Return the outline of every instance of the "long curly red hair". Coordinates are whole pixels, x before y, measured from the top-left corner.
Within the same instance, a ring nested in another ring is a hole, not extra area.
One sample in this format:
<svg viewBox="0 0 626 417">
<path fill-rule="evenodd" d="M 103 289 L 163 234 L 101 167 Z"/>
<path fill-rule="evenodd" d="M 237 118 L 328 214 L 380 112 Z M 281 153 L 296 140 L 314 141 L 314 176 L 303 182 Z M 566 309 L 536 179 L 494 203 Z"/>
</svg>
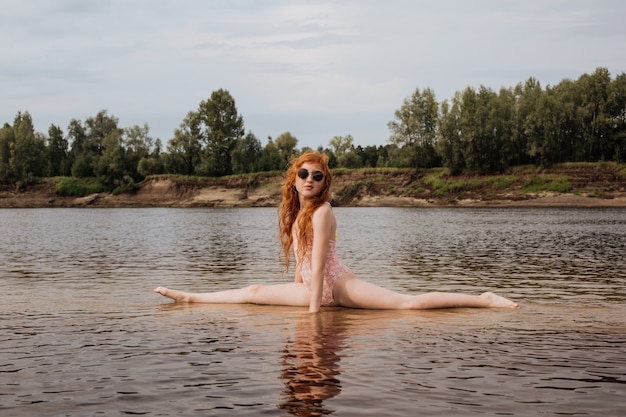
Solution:
<svg viewBox="0 0 626 417">
<path fill-rule="evenodd" d="M 284 255 L 286 270 L 290 264 L 290 251 L 293 244 L 292 231 L 301 209 L 303 210 L 297 223 L 297 238 L 299 243 L 298 256 L 301 260 L 304 255 L 307 247 L 312 241 L 312 216 L 316 209 L 330 200 L 330 188 L 332 181 L 332 176 L 328 164 L 328 156 L 324 153 L 308 151 L 292 161 L 290 166 L 286 173 L 285 180 L 281 188 L 282 198 L 279 208 L 279 237 Z M 322 191 L 309 202 L 305 207 L 301 207 L 298 193 L 295 187 L 297 172 L 304 163 L 319 164 L 324 175 Z"/>
</svg>

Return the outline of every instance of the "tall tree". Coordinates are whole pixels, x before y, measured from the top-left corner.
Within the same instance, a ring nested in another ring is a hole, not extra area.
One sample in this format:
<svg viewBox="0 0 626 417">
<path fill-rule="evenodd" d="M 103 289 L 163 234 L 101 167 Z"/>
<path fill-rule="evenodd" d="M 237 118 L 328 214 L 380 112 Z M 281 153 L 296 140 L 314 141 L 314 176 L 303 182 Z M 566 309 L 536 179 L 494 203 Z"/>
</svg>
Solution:
<svg viewBox="0 0 626 417">
<path fill-rule="evenodd" d="M 467 87 L 462 94 L 462 98 L 461 111 L 459 119 L 459 124 L 461 131 L 463 158 L 465 162 L 465 168 L 472 170 L 476 170 L 480 169 L 483 156 L 479 154 L 480 144 L 480 132 L 477 125 L 478 101 L 478 97 L 475 89 L 471 87 Z"/>
<path fill-rule="evenodd" d="M 269 171 L 284 170 L 285 167 L 278 148 L 271 137 L 268 137 L 268 142 L 263 148 L 260 159 L 258 169 L 261 171 Z"/>
<path fill-rule="evenodd" d="M 68 141 L 71 147 L 70 151 L 71 169 L 71 175 L 75 177 L 90 177 L 94 175 L 94 171 L 91 163 L 93 158 L 88 150 L 86 130 L 80 121 L 76 119 L 72 119 L 68 126 Z"/>
<path fill-rule="evenodd" d="M 500 171 L 514 165 L 515 155 L 522 150 L 518 142 L 517 115 L 517 102 L 512 88 L 501 88 L 494 100 L 491 115 L 491 121 L 493 128 L 495 142 L 495 146 L 499 148 L 497 152 L 498 157 L 493 165 L 493 169 Z"/>
<path fill-rule="evenodd" d="M 579 110 L 580 106 L 580 94 L 576 82 L 569 80 L 564 80 L 557 85 L 553 87 L 546 88 L 540 100 L 535 105 L 535 114 L 534 119 L 539 120 L 545 119 L 546 114 L 540 114 L 547 101 L 552 101 L 551 105 L 553 120 L 549 122 L 557 131 L 553 132 L 553 141 L 558 141 L 558 151 L 552 152 L 555 158 L 554 162 L 577 162 L 586 160 L 584 153 L 584 135 L 582 127 L 582 114 Z M 540 143 L 543 139 L 540 137 L 534 139 Z M 534 163 L 545 164 L 545 161 L 536 161 Z M 544 128 L 540 133 L 545 134 Z M 556 122 L 558 118 L 558 125 Z"/>
<path fill-rule="evenodd" d="M 15 139 L 11 152 L 10 169 L 14 176 L 15 180 L 24 183 L 31 183 L 36 177 L 44 176 L 45 158 L 45 138 L 40 134 L 35 133 L 31 116 L 28 112 L 20 113 L 16 116 L 13 126 Z"/>
<path fill-rule="evenodd" d="M 337 158 L 338 165 L 345 168 L 349 168 L 353 169 L 362 167 L 362 160 L 360 155 L 355 148 L 353 144 L 353 139 L 352 135 L 348 135 L 344 136 L 335 136 L 329 141 L 329 145 Z"/>
<path fill-rule="evenodd" d="M 109 116 L 106 110 L 101 110 L 97 115 L 86 119 L 84 124 L 86 132 L 86 150 L 89 151 L 98 156 L 102 154 L 103 147 L 104 147 L 103 143 L 106 137 L 113 133 L 122 134 L 122 129 L 118 127 L 119 119 L 113 116 Z"/>
<path fill-rule="evenodd" d="M 196 174 L 196 168 L 200 162 L 202 146 L 200 129 L 197 124 L 198 116 L 196 112 L 189 112 L 179 127 L 174 133 L 174 138 L 169 141 L 167 147 L 167 153 L 165 157 L 165 167 L 167 172 L 175 174 L 193 175 Z"/>
<path fill-rule="evenodd" d="M 335 154 L 338 158 L 342 156 L 347 152 L 350 151 L 353 146 L 353 139 L 352 135 L 348 135 L 344 136 L 335 136 L 329 141 L 329 145 Z"/>
<path fill-rule="evenodd" d="M 72 143 L 72 148 L 71 152 L 73 160 L 72 169 L 72 175 L 78 177 L 83 177 L 96 176 L 99 165 L 98 161 L 102 154 L 104 147 L 103 143 L 106 137 L 114 133 L 120 136 L 123 130 L 118 127 L 118 118 L 108 115 L 106 110 L 101 110 L 97 115 L 86 119 L 83 125 L 77 120 L 73 119 L 68 128 L 68 136 Z"/>
<path fill-rule="evenodd" d="M 369 145 L 365 147 L 358 145 L 355 149 L 356 154 L 358 155 L 361 160 L 361 166 L 366 167 L 376 167 L 379 158 L 378 151 L 378 147 L 374 145 Z"/>
<path fill-rule="evenodd" d="M 113 188 L 121 186 L 132 182 L 132 178 L 128 174 L 125 168 L 125 151 L 120 130 L 114 130 L 105 136 L 102 140 L 101 145 L 102 153 L 97 161 L 96 174 L 100 182 L 107 187 Z"/>
<path fill-rule="evenodd" d="M 402 105 L 395 113 L 395 120 L 387 123 L 391 132 L 390 141 L 403 149 L 408 154 L 412 167 L 430 167 L 438 165 L 435 147 L 437 138 L 438 104 L 432 89 L 428 88 L 421 91 L 418 87 L 412 95 L 404 100 Z"/>
<path fill-rule="evenodd" d="M 442 102 L 441 109 L 441 114 L 439 124 L 439 136 L 437 148 L 445 166 L 454 174 L 459 174 L 465 167 L 461 121 L 462 95 L 457 92 L 453 98 L 451 104 L 446 101 Z"/>
<path fill-rule="evenodd" d="M 534 129 L 534 136 L 531 143 L 532 145 L 530 152 L 536 159 L 537 163 L 543 166 L 549 166 L 564 160 L 564 140 L 561 127 L 564 120 L 562 108 L 555 92 L 553 88 L 547 88 L 536 105 L 535 112 L 534 121 L 537 125 Z"/>
<path fill-rule="evenodd" d="M 502 170 L 502 159 L 501 155 L 502 147 L 501 138 L 498 134 L 497 117 L 495 110 L 497 106 L 497 94 L 487 87 L 481 86 L 478 93 L 473 89 L 468 87 L 463 94 L 463 102 L 460 120 L 461 132 L 463 143 L 464 158 L 467 169 L 480 172 L 493 172 Z"/>
<path fill-rule="evenodd" d="M 11 150 L 14 145 L 15 140 L 13 127 L 6 122 L 0 130 L 0 183 L 9 183 L 11 180 L 11 170 L 10 166 L 11 160 Z"/>
<path fill-rule="evenodd" d="M 537 115 L 535 110 L 543 94 L 543 90 L 540 84 L 535 78 L 531 77 L 523 83 L 519 83 L 514 89 L 514 93 L 516 97 L 516 105 L 517 109 L 516 114 L 516 147 L 518 150 L 512 157 L 512 164 L 519 165 L 533 162 L 529 153 L 536 137 L 536 123 L 532 121 Z"/>
<path fill-rule="evenodd" d="M 611 78 L 608 69 L 604 68 L 597 68 L 595 72 L 590 75 L 584 74 L 578 81 L 582 94 L 581 106 L 585 115 L 583 119 L 585 146 L 591 161 L 612 159 L 613 150 L 610 142 L 611 134 L 611 126 L 613 122 L 612 118 L 609 112 L 611 98 Z"/>
<path fill-rule="evenodd" d="M 278 150 L 282 162 L 282 166 L 278 169 L 286 169 L 292 156 L 296 155 L 296 148 L 298 141 L 296 137 L 289 132 L 285 132 L 276 137 L 275 144 Z"/>
<path fill-rule="evenodd" d="M 244 173 L 249 173 L 257 171 L 262 152 L 261 141 L 251 132 L 250 132 L 242 138 L 238 139 L 235 149 L 231 153 L 233 169 L 233 172 L 237 174 Z"/>
<path fill-rule="evenodd" d="M 145 175 L 140 174 L 138 169 L 139 163 L 142 159 L 148 159 L 154 145 L 154 141 L 149 132 L 149 126 L 145 123 L 142 127 L 137 125 L 123 129 L 123 145 L 125 148 L 125 169 L 129 175 L 131 175 L 135 181 L 140 181 Z"/>
<path fill-rule="evenodd" d="M 141 158 L 137 166 L 137 171 L 140 176 L 144 178 L 150 175 L 164 174 L 165 170 L 165 159 L 161 152 L 162 146 L 161 139 L 157 138 L 154 143 L 152 150 L 149 155 Z"/>
<path fill-rule="evenodd" d="M 69 146 L 68 141 L 64 136 L 63 130 L 54 124 L 49 127 L 48 132 L 47 158 L 48 161 L 47 176 L 68 176 L 71 172 L 71 167 L 69 155 Z"/>
<path fill-rule="evenodd" d="M 216 176 L 232 174 L 232 166 L 231 153 L 235 147 L 238 139 L 244 135 L 244 124 L 242 116 L 238 114 L 234 99 L 227 90 L 222 89 L 212 92 L 210 99 L 201 101 L 197 114 L 198 119 L 197 124 L 205 146 L 203 158 L 202 174 Z"/>
<path fill-rule="evenodd" d="M 612 133 L 615 150 L 615 161 L 620 162 L 626 162 L 626 74 L 623 73 L 618 75 L 612 83 L 612 92 L 614 99 L 612 102 L 611 114 L 613 119 L 613 126 Z"/>
</svg>

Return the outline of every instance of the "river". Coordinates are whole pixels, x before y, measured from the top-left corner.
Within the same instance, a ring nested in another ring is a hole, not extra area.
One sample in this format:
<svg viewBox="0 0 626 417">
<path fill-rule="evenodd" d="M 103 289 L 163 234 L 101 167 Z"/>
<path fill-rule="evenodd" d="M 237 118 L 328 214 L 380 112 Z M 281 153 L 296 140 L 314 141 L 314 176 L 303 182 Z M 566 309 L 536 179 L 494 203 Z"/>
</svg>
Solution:
<svg viewBox="0 0 626 417">
<path fill-rule="evenodd" d="M 339 255 L 360 277 L 398 291 L 419 292 L 436 290 L 475 293 L 491 290 L 520 302 L 519 310 L 453 309 L 430 311 L 365 311 L 329 307 L 313 316 L 300 308 L 245 305 L 178 305 L 151 292 L 158 285 L 203 292 L 253 284 L 291 281 L 293 270 L 284 275 L 278 259 L 276 209 L 4 209 L 0 211 L 0 414 L 10 416 L 289 416 L 410 416 L 514 415 L 519 416 L 622 416 L 626 405 L 626 209 L 488 208 L 337 208 Z"/>
</svg>

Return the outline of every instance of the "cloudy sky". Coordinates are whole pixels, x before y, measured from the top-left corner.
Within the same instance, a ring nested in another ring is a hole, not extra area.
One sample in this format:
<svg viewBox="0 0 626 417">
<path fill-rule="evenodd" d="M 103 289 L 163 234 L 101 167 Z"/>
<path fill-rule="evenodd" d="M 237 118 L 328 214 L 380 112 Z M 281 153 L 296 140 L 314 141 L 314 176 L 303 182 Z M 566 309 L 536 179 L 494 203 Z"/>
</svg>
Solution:
<svg viewBox="0 0 626 417">
<path fill-rule="evenodd" d="M 12 123 L 17 111 L 29 111 L 39 132 L 46 133 L 52 123 L 65 130 L 71 119 L 85 120 L 103 110 L 118 118 L 120 127 L 149 124 L 151 136 L 167 143 L 187 113 L 221 87 L 232 93 L 247 130 L 252 132 L 264 143 L 288 130 L 299 139 L 298 147 L 326 145 L 333 136 L 353 135 L 355 145 L 385 145 L 389 136 L 387 125 L 404 99 L 417 89 L 432 88 L 439 101 L 451 98 L 456 91 L 483 85 L 499 91 L 535 76 L 544 87 L 606 66 L 613 77 L 626 71 L 626 3 L 622 0 L 431 0 L 309 0 L 0 0 L 0 123 Z"/>
</svg>

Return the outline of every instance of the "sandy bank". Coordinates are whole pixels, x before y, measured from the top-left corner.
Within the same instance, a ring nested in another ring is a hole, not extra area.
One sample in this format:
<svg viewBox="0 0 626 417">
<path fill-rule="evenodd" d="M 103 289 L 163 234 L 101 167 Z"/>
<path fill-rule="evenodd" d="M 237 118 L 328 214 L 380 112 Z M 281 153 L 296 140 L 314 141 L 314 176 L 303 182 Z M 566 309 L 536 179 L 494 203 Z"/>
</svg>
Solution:
<svg viewBox="0 0 626 417">
<path fill-rule="evenodd" d="M 0 208 L 86 207 L 118 208 L 125 207 L 276 207 L 280 200 L 281 177 L 268 177 L 261 179 L 253 186 L 243 184 L 219 182 L 192 183 L 163 178 L 146 180 L 136 192 L 116 195 L 105 193 L 92 194 L 84 197 L 64 197 L 56 194 L 53 187 L 47 184 L 39 184 L 22 191 L 6 190 L 0 191 Z M 560 193 L 527 193 L 504 191 L 499 194 L 484 194 L 479 191 L 465 192 L 439 197 L 430 195 L 418 196 L 404 195 L 400 192 L 394 194 L 391 190 L 399 188 L 391 181 L 382 182 L 376 186 L 357 190 L 358 192 L 347 195 L 346 191 L 347 187 L 353 188 L 356 180 L 353 176 L 343 178 L 339 175 L 334 195 L 334 205 L 339 206 L 366 207 L 626 207 L 626 192 L 619 188 L 611 186 L 612 191 L 603 191 L 600 198 L 596 189 L 592 192 Z"/>
</svg>

